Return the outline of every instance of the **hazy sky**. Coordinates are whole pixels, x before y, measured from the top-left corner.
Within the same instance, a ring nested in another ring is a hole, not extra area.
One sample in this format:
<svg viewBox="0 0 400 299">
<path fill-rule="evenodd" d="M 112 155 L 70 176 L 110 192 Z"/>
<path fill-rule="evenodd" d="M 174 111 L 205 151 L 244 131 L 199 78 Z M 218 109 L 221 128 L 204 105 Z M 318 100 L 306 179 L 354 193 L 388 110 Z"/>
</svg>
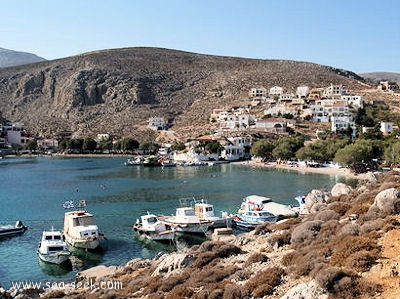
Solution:
<svg viewBox="0 0 400 299">
<path fill-rule="evenodd" d="M 260 0 L 66 0 L 0 0 L 0 47 L 19 51 L 30 52 L 47 59 L 57 59 L 96 50 L 139 46 L 168 48 L 206 54 L 267 59 L 286 59 L 312 62 L 346 69 L 360 73 L 377 71 L 400 72 L 400 0 L 375 1 L 369 0 L 282 0 L 276 1 Z"/>
</svg>

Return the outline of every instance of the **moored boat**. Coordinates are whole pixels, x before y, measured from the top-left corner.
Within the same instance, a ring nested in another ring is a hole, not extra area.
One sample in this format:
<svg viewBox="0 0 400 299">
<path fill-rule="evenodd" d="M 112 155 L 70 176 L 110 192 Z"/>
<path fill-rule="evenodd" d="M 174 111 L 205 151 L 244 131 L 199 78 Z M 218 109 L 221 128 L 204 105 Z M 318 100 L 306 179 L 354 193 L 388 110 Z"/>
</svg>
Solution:
<svg viewBox="0 0 400 299">
<path fill-rule="evenodd" d="M 28 228 L 28 227 L 24 225 L 21 221 L 18 220 L 13 227 L 13 225 L 0 225 L 0 238 L 6 238 L 15 236 L 23 234 Z"/>
<path fill-rule="evenodd" d="M 174 228 L 177 233 L 188 234 L 200 234 L 205 235 L 207 231 L 211 228 L 214 222 L 211 220 L 205 219 L 201 219 L 198 215 L 197 216 L 193 207 L 181 207 L 176 209 L 176 214 L 173 216 L 160 216 L 158 217 L 160 221 Z"/>
<path fill-rule="evenodd" d="M 144 161 L 143 158 L 139 157 L 135 157 L 137 158 L 128 158 L 124 163 L 125 166 L 138 166 L 142 165 Z"/>
<path fill-rule="evenodd" d="M 164 223 L 159 220 L 156 215 L 152 214 L 146 214 L 148 215 L 143 215 L 138 219 L 136 223 L 133 227 L 133 229 L 139 237 L 143 239 L 156 241 L 163 242 L 170 242 L 174 240 L 175 230 L 171 226 Z"/>
<path fill-rule="evenodd" d="M 54 231 L 53 229 L 50 231 L 43 231 L 42 236 L 37 253 L 40 259 L 45 262 L 55 264 L 61 264 L 66 262 L 69 260 L 71 253 L 68 249 L 66 244 L 63 239 L 61 231 Z"/>
<path fill-rule="evenodd" d="M 105 239 L 103 235 L 99 233 L 98 226 L 95 224 L 93 215 L 85 211 L 81 210 L 82 211 L 73 211 L 65 213 L 63 234 L 64 232 L 65 241 L 68 245 L 77 248 L 93 250 L 100 248 L 100 242 Z"/>
</svg>

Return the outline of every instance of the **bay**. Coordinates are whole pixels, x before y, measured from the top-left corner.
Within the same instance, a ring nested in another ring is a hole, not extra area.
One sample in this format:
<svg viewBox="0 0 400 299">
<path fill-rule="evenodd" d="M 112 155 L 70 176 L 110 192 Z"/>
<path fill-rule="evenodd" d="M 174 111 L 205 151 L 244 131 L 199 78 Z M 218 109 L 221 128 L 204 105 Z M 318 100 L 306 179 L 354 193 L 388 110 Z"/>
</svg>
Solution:
<svg viewBox="0 0 400 299">
<path fill-rule="evenodd" d="M 231 213 L 238 209 L 243 197 L 254 194 L 267 196 L 280 203 L 296 205 L 294 198 L 297 194 L 309 192 L 313 189 L 330 188 L 337 182 L 344 181 L 344 177 L 313 174 L 305 174 L 289 171 L 229 164 L 223 164 L 211 166 L 162 168 L 127 167 L 123 165 L 125 158 L 17 158 L 0 160 L 0 224 L 13 224 L 19 219 L 30 228 L 21 236 L 0 240 L 0 286 L 8 288 L 13 281 L 50 281 L 71 280 L 78 271 L 98 264 L 109 265 L 122 265 L 131 259 L 139 257 L 148 258 L 154 257 L 159 251 L 172 250 L 172 248 L 154 244 L 146 244 L 134 238 L 132 226 L 140 215 L 150 212 L 157 214 L 173 214 L 179 203 L 179 199 L 188 197 L 205 198 L 214 206 L 217 212 L 226 211 Z M 96 222 L 101 230 L 108 237 L 108 249 L 102 254 L 94 254 L 74 261 L 72 269 L 54 269 L 39 264 L 36 252 L 42 231 L 52 228 L 62 229 L 65 210 L 61 206 L 67 200 L 79 201 L 83 199 L 87 201 L 87 209 L 94 214 Z"/>
</svg>

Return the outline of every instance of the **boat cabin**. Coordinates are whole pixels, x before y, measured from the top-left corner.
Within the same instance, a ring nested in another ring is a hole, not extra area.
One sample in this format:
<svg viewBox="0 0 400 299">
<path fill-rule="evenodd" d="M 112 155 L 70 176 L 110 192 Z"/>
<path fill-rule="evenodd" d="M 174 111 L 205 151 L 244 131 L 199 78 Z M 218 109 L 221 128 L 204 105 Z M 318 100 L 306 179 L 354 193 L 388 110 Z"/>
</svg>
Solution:
<svg viewBox="0 0 400 299">
<path fill-rule="evenodd" d="M 68 250 L 64 242 L 62 235 L 60 231 L 45 231 L 47 232 L 43 232 L 42 237 L 40 248 L 40 252 L 43 254 L 48 254 L 55 253 L 61 251 L 68 251 Z"/>
<path fill-rule="evenodd" d="M 65 213 L 64 226 L 64 232 L 71 235 L 82 238 L 99 237 L 98 226 L 94 224 L 94 219 L 93 215 L 85 211 L 74 211 Z"/>
<path fill-rule="evenodd" d="M 165 224 L 159 221 L 156 215 L 152 214 L 147 214 L 149 215 L 144 215 L 140 217 L 141 219 L 141 223 L 143 230 L 152 231 L 164 231 L 167 229 Z"/>
<path fill-rule="evenodd" d="M 199 223 L 200 221 L 199 217 L 200 216 L 196 215 L 195 210 L 191 207 L 184 207 L 180 208 L 177 208 L 176 210 L 176 214 L 175 218 L 177 222 L 182 223 Z"/>
<path fill-rule="evenodd" d="M 195 206 L 195 213 L 198 217 L 203 219 L 205 218 L 209 218 L 214 217 L 214 209 L 213 205 L 205 203 L 196 203 Z"/>
</svg>

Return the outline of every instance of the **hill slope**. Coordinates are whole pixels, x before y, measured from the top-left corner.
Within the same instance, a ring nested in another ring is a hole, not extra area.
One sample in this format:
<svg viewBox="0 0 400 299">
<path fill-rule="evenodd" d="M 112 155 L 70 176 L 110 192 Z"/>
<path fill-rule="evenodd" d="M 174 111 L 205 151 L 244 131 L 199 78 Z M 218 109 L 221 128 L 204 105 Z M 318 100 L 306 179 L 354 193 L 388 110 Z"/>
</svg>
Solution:
<svg viewBox="0 0 400 299">
<path fill-rule="evenodd" d="M 21 65 L 38 62 L 40 61 L 44 61 L 45 59 L 38 56 L 34 54 L 29 53 L 10 50 L 2 48 L 0 48 L 0 68 L 3 67 L 7 67 Z"/>
<path fill-rule="evenodd" d="M 0 69 L 0 110 L 5 118 L 16 121 L 22 121 L 27 126 L 38 132 L 47 132 L 68 129 L 87 135 L 107 132 L 121 136 L 137 134 L 138 130 L 147 124 L 148 118 L 152 116 L 162 116 L 173 122 L 174 128 L 185 136 L 194 135 L 205 129 L 209 115 L 213 108 L 242 103 L 250 88 L 261 85 L 268 88 L 278 85 L 293 91 L 299 84 L 306 84 L 311 87 L 342 84 L 347 88 L 355 90 L 366 87 L 363 79 L 352 72 L 312 63 L 280 60 L 263 60 L 203 55 L 173 50 L 154 48 L 126 48 L 93 52 L 57 60 L 10 68 Z"/>
<path fill-rule="evenodd" d="M 374 82 L 380 83 L 378 82 L 383 81 L 392 81 L 400 83 L 400 73 L 386 72 L 370 72 L 372 73 L 368 73 L 358 74 L 364 78 L 369 79 Z"/>
</svg>

